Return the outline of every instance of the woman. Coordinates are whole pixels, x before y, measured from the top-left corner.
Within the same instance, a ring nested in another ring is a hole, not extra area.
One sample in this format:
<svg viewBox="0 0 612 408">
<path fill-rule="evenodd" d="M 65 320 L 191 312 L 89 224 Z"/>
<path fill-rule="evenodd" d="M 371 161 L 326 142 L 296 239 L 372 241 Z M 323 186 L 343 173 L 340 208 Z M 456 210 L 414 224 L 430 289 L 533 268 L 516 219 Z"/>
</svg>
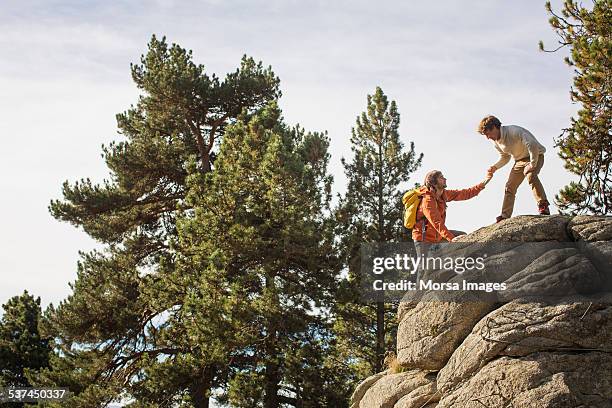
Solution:
<svg viewBox="0 0 612 408">
<path fill-rule="evenodd" d="M 460 231 L 450 230 L 446 227 L 446 208 L 449 201 L 467 200 L 472 198 L 479 194 L 485 187 L 488 182 L 491 178 L 493 174 L 488 174 L 484 181 L 472 187 L 464 189 L 456 190 L 446 189 L 446 179 L 440 170 L 432 170 L 425 175 L 424 184 L 420 189 L 421 202 L 417 211 L 416 218 L 416 222 L 412 231 L 412 237 L 415 244 L 416 253 L 418 257 L 422 256 L 426 258 L 430 245 L 444 241 L 451 242 L 459 235 L 463 235 L 466 233 Z"/>
</svg>

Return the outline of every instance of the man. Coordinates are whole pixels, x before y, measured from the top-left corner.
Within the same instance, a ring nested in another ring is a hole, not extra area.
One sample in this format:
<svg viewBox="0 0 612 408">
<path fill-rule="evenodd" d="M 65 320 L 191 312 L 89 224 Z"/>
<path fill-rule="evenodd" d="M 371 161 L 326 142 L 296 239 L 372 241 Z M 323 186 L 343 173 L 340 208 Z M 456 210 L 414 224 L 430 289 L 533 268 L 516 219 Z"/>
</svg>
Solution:
<svg viewBox="0 0 612 408">
<path fill-rule="evenodd" d="M 538 176 L 544 163 L 544 154 L 546 150 L 529 131 L 519 126 L 511 125 L 502 126 L 500 120 L 494 116 L 487 116 L 480 121 L 477 131 L 493 142 L 496 149 L 500 155 L 499 160 L 488 169 L 488 173 L 491 177 L 496 171 L 508 163 L 512 157 L 515 161 L 508 178 L 505 188 L 505 193 L 501 213 L 496 220 L 498 222 L 511 217 L 514 206 L 516 191 L 526 176 L 538 206 L 538 213 L 544 215 L 550 215 L 549 204 L 543 187 Z"/>
<path fill-rule="evenodd" d="M 486 180 L 470 188 L 459 190 L 447 190 L 446 180 L 441 171 L 433 170 L 426 174 L 424 185 L 420 188 L 421 200 L 416 216 L 416 222 L 412 232 L 413 241 L 418 242 L 436 243 L 443 241 L 453 241 L 456 235 L 445 226 L 447 202 L 457 200 L 467 200 L 476 196 L 484 189 L 486 184 L 492 176 L 488 174 Z"/>
</svg>

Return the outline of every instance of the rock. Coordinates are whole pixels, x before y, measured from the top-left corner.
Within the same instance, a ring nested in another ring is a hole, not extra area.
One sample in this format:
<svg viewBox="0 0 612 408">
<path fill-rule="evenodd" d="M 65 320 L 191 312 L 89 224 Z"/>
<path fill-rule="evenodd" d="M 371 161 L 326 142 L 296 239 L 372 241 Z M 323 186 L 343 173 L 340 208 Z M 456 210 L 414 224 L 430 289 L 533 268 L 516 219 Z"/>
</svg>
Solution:
<svg viewBox="0 0 612 408">
<path fill-rule="evenodd" d="M 594 407 L 609 408 L 612 400 L 612 353 L 590 352 L 582 354 L 554 353 L 544 352 L 518 358 L 502 357 L 493 361 L 486 365 L 467 381 L 461 383 L 453 390 L 443 396 L 436 408 L 465 407 L 512 407 L 555 408 Z"/>
<path fill-rule="evenodd" d="M 568 233 L 567 228 L 570 217 L 559 215 L 544 216 L 534 215 L 521 215 L 500 222 L 492 225 L 481 228 L 472 233 L 461 236 L 456 240 L 459 242 L 474 242 L 495 241 L 497 240 L 509 242 L 526 242 L 555 241 L 564 242 L 573 240 Z"/>
<path fill-rule="evenodd" d="M 439 370 L 444 366 L 455 349 L 471 331 L 475 324 L 488 313 L 496 308 L 498 299 L 489 299 L 483 294 L 476 295 L 471 292 L 460 291 L 445 294 L 442 303 L 436 300 L 438 295 L 431 296 L 427 293 L 415 295 L 419 302 L 402 302 L 398 310 L 400 320 L 397 339 L 398 361 L 402 366 L 427 370 Z M 488 253 L 494 252 L 485 262 L 485 270 L 499 282 L 508 282 L 508 295 L 510 299 L 529 294 L 564 296 L 571 294 L 595 291 L 601 286 L 601 278 L 598 271 L 590 265 L 589 260 L 579 255 L 576 249 L 556 249 L 559 243 L 543 243 L 535 245 L 498 245 L 494 243 L 487 248 Z M 443 280 L 449 282 L 466 280 L 473 281 L 488 280 L 477 274 L 469 274 L 459 275 L 452 273 L 444 279 L 437 271 L 426 271 L 422 279 Z M 471 244 L 463 255 L 469 255 L 474 248 Z"/>
<path fill-rule="evenodd" d="M 418 302 L 419 301 L 411 300 L 405 300 L 403 298 L 398 307 L 397 317 L 399 322 L 401 322 L 408 312 L 417 306 Z"/>
<path fill-rule="evenodd" d="M 374 374 L 363 381 L 357 386 L 352 395 L 350 401 L 350 408 L 359 408 L 359 403 L 367 391 L 374 383 L 387 374 L 387 370 L 383 372 Z"/>
<path fill-rule="evenodd" d="M 597 268 L 602 271 L 609 267 L 609 260 L 612 259 L 612 217 L 598 216 L 583 216 L 575 216 L 568 224 L 568 229 L 574 240 L 585 244 L 582 248 L 585 253 L 590 257 Z M 606 284 L 612 288 L 612 280 Z"/>
<path fill-rule="evenodd" d="M 435 383 L 435 376 L 429 375 L 427 372 L 419 370 L 412 370 L 410 371 L 386 375 L 376 381 L 366 392 L 360 401 L 358 406 L 361 408 L 375 407 L 380 408 L 392 408 L 400 398 L 413 394 L 415 399 L 420 398 L 430 392 L 432 388 L 421 388 Z"/>
<path fill-rule="evenodd" d="M 522 297 L 545 297 L 550 299 L 567 297 L 571 295 L 597 293 L 605 284 L 606 276 L 596 268 L 592 261 L 588 258 L 578 248 L 557 248 L 546 252 L 536 258 L 527 266 L 521 269 L 506 280 L 507 290 L 500 294 L 500 300 L 509 301 Z"/>
<path fill-rule="evenodd" d="M 437 376 L 437 383 L 441 392 L 445 392 L 473 375 L 490 361 L 500 356 L 523 356 L 541 351 L 564 351 L 571 352 L 606 351 L 612 344 L 612 297 L 599 299 L 595 302 L 584 299 L 569 299 L 564 303 L 550 305 L 530 302 L 524 303 L 518 300 L 506 304 L 487 315 L 476 325 L 470 334 L 452 355 L 450 359 Z"/>
<path fill-rule="evenodd" d="M 572 218 L 568 225 L 568 229 L 572 237 L 576 241 L 587 241 L 591 242 L 596 241 L 612 241 L 612 217 L 600 216 L 587 216 L 583 215 Z"/>
<path fill-rule="evenodd" d="M 447 302 L 423 301 L 405 315 L 398 328 L 397 353 L 397 358 L 400 365 L 412 368 L 419 368 L 425 370 L 439 370 L 445 365 L 455 349 L 470 332 L 474 324 L 491 310 L 492 304 L 480 302 L 463 303 L 455 302 L 451 303 Z"/>
<path fill-rule="evenodd" d="M 436 392 L 436 385 L 434 381 L 419 387 L 400 398 L 394 406 L 394 408 L 411 408 L 434 407 L 440 398 L 440 394 Z"/>
<path fill-rule="evenodd" d="M 435 256 L 466 257 L 486 253 L 485 269 L 461 272 L 433 268 L 420 273 L 421 279 L 445 283 L 493 281 L 505 283 L 507 290 L 493 295 L 461 291 L 412 291 L 403 298 L 398 309 L 397 362 L 408 371 L 398 374 L 386 374 L 369 383 L 361 399 L 351 408 L 468 407 L 612 407 L 612 217 L 576 216 L 518 216 L 459 238 L 460 244 L 440 245 L 429 252 Z"/>
<path fill-rule="evenodd" d="M 605 277 L 610 278 L 609 269 L 610 271 L 610 261 L 612 258 L 612 241 L 595 241 L 597 242 L 587 243 L 582 249 L 583 253 L 588 257 L 599 271 L 608 272 Z M 608 291 L 612 286 L 612 279 L 608 279 L 607 283 Z"/>
</svg>

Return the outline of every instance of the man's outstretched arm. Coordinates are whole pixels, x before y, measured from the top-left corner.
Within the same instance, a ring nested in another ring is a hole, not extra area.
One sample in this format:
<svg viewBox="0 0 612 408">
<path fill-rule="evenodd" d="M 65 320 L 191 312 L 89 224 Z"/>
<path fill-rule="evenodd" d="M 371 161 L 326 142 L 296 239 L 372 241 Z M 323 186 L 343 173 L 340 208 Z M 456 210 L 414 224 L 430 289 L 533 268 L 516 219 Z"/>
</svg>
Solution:
<svg viewBox="0 0 612 408">
<path fill-rule="evenodd" d="M 495 144 L 495 149 L 498 151 L 499 155 L 499 160 L 491 166 L 490 170 L 494 170 L 491 172 L 493 172 L 499 169 L 504 166 L 509 162 L 511 158 L 510 154 L 503 151 Z"/>
</svg>

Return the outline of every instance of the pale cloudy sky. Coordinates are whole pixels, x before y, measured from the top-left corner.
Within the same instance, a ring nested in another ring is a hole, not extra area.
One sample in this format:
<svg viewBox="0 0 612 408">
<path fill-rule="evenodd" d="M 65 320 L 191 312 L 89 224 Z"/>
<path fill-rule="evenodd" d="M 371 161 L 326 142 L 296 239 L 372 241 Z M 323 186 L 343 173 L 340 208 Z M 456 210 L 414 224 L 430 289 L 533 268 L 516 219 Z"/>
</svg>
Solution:
<svg viewBox="0 0 612 408">
<path fill-rule="evenodd" d="M 108 176 L 100 146 L 118 138 L 114 116 L 136 102 L 138 93 L 130 78 L 129 63 L 138 61 L 153 33 L 193 50 L 194 59 L 222 77 L 236 68 L 243 53 L 272 66 L 281 81 L 283 96 L 280 103 L 287 121 L 310 130 L 327 130 L 332 140 L 332 170 L 337 191 L 345 184 L 339 158 L 349 155 L 348 139 L 357 115 L 365 109 L 366 95 L 380 85 L 390 98 L 397 101 L 402 120 L 400 130 L 404 142 L 414 141 L 419 152 L 425 153 L 424 165 L 412 178 L 419 181 L 428 170 L 435 168 L 445 171 L 450 189 L 466 187 L 481 181 L 487 167 L 498 159 L 492 145 L 474 131 L 479 119 L 489 113 L 495 114 L 506 124 L 519 124 L 530 130 L 549 149 L 541 177 L 550 199 L 571 177 L 556 154 L 553 141 L 578 107 L 568 101 L 572 72 L 562 61 L 563 53 L 548 54 L 537 51 L 539 39 L 552 46 L 555 40 L 542 1 L 527 0 L 413 1 L 315 1 L 296 0 L 238 1 L 52 1 L 3 1 L 0 7 L 0 133 L 3 142 L 0 151 L 0 213 L 2 229 L 0 236 L 0 304 L 25 289 L 42 298 L 42 304 L 57 303 L 71 292 L 67 283 L 75 279 L 78 250 L 88 251 L 97 246 L 85 233 L 52 218 L 46 209 L 51 199 L 60 198 L 62 181 L 89 177 L 97 182 Z M 482 194 L 474 200 L 450 204 L 447 221 L 450 228 L 470 231 L 493 222 L 500 209 L 508 166 L 500 171 Z M 532 214 L 537 210 L 527 183 L 520 187 L 514 214 Z"/>
</svg>

